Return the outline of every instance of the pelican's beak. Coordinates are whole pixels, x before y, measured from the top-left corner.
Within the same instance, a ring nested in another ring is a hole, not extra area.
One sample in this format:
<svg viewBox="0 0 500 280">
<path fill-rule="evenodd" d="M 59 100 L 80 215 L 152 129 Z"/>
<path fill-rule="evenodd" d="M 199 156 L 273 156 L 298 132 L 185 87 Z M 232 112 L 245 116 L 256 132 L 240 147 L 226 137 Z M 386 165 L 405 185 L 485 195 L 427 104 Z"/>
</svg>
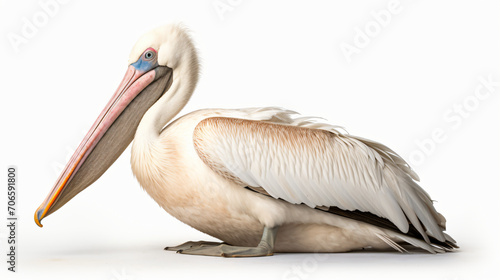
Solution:
<svg viewBox="0 0 500 280">
<path fill-rule="evenodd" d="M 137 62 L 130 65 L 123 79 L 115 93 L 95 122 L 63 170 L 52 189 L 44 201 L 35 212 L 34 219 L 38 226 L 42 227 L 41 220 L 58 209 L 91 184 L 101 176 L 123 152 L 133 139 L 136 129 L 143 115 L 168 89 L 172 82 L 172 68 L 144 62 L 142 56 Z"/>
</svg>

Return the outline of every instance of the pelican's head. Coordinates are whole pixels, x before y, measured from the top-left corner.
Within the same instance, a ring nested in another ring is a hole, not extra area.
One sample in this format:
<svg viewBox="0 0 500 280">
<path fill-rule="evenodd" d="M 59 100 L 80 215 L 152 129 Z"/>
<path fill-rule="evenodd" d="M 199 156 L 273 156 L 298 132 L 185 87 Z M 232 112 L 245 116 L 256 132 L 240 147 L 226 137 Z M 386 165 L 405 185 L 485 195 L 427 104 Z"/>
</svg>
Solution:
<svg viewBox="0 0 500 280">
<path fill-rule="evenodd" d="M 193 45 L 185 29 L 178 25 L 167 25 L 152 30 L 141 37 L 132 49 L 129 58 L 129 65 L 124 77 L 118 88 L 85 137 L 64 169 L 47 197 L 35 212 L 35 222 L 41 227 L 41 220 L 58 209 L 100 177 L 122 153 L 132 140 L 140 121 L 148 110 L 156 103 L 179 103 L 183 106 L 190 96 L 197 80 L 198 62 Z M 179 78 L 175 76 L 188 76 L 188 84 L 191 88 L 182 96 L 176 93 L 180 86 L 173 82 Z"/>
</svg>

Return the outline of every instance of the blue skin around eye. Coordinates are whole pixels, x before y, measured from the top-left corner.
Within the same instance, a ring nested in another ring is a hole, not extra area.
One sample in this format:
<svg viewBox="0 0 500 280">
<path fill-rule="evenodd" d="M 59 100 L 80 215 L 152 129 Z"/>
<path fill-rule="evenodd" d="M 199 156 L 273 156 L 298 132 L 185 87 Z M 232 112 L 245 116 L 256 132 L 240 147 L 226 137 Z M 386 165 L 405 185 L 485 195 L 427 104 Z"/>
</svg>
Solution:
<svg viewBox="0 0 500 280">
<path fill-rule="evenodd" d="M 144 60 L 142 55 L 136 62 L 131 64 L 135 69 L 142 72 L 146 72 L 152 69 L 157 66 L 157 64 L 156 59 L 149 61 Z"/>
</svg>

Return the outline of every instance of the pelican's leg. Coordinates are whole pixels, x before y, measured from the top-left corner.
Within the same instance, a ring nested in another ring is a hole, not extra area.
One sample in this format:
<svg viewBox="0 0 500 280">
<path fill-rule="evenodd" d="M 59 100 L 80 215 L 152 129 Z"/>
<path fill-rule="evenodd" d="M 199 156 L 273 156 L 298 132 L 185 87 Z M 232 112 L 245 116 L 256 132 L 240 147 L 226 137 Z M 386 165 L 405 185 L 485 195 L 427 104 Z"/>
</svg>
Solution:
<svg viewBox="0 0 500 280">
<path fill-rule="evenodd" d="M 264 227 L 263 235 L 259 244 L 255 247 L 247 247 L 233 246 L 226 244 L 220 244 L 216 245 L 210 244 L 202 244 L 201 246 L 178 250 L 177 253 L 185 254 L 198 255 L 212 256 L 235 257 L 249 257 L 268 256 L 273 255 L 274 244 L 277 235 L 277 231 L 278 227 L 270 228 Z"/>
<path fill-rule="evenodd" d="M 185 250 L 187 249 L 194 248 L 202 246 L 215 246 L 223 244 L 226 244 L 224 243 L 218 242 L 198 241 L 189 241 L 177 246 L 167 247 L 165 247 L 164 250 L 173 251 Z"/>
</svg>

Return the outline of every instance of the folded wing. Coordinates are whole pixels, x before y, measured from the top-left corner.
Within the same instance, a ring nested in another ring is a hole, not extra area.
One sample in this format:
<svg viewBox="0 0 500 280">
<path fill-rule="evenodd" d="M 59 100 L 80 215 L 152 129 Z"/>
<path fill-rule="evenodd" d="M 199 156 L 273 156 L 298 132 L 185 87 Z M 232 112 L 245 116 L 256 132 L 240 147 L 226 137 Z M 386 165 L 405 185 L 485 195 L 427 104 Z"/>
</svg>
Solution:
<svg viewBox="0 0 500 280">
<path fill-rule="evenodd" d="M 435 209 L 428 194 L 414 181 L 419 179 L 403 159 L 390 149 L 379 143 L 358 137 L 342 134 L 333 129 L 310 128 L 322 126 L 285 118 L 282 114 L 277 123 L 270 121 L 265 121 L 220 117 L 207 118 L 199 123 L 194 132 L 194 143 L 199 156 L 209 167 L 219 174 L 244 186 L 264 189 L 270 196 L 296 204 L 305 204 L 311 207 L 336 207 L 343 210 L 368 212 L 391 221 L 403 233 L 408 232 L 410 223 L 419 231 L 425 241 L 429 242 L 428 234 L 440 241 L 445 241 L 444 230 L 445 220 Z"/>
</svg>

